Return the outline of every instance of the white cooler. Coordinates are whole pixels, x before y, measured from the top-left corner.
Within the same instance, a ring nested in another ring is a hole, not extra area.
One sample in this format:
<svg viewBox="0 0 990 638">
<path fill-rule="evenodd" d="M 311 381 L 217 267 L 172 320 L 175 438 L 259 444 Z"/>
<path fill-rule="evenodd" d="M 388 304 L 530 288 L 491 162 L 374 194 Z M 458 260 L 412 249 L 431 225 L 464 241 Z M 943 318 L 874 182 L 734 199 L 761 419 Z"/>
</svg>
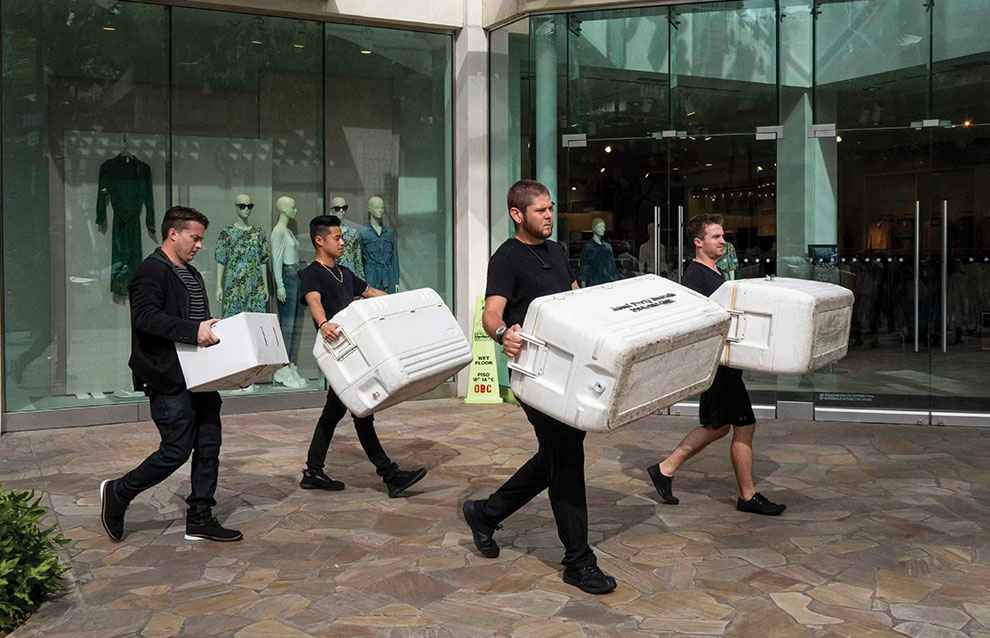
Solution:
<svg viewBox="0 0 990 638">
<path fill-rule="evenodd" d="M 438 294 L 431 289 L 426 288 L 355 301 L 330 319 L 341 326 L 341 336 L 332 343 L 327 343 L 318 332 L 313 352 L 319 366 L 337 395 L 354 416 L 365 416 L 432 390 L 468 364 L 472 358 L 471 347 L 456 320 Z"/>
<path fill-rule="evenodd" d="M 219 321 L 212 328 L 220 343 L 206 348 L 193 345 L 176 343 L 175 347 L 187 387 L 190 391 L 201 392 L 237 389 L 247 387 L 289 363 L 276 314 L 267 313 L 253 313 L 243 312 Z"/>
<path fill-rule="evenodd" d="M 610 431 L 707 389 L 713 380 L 718 355 L 723 348 L 730 321 L 728 313 L 716 303 L 672 281 L 653 275 L 647 275 L 534 299 L 528 309 L 523 328 L 524 347 L 517 358 L 510 360 L 512 392 L 523 402 L 559 420 L 581 430 L 596 432 Z"/>
<path fill-rule="evenodd" d="M 847 352 L 854 296 L 848 289 L 829 283 L 800 279 L 768 278 L 727 281 L 710 297 L 729 311 L 734 319 L 719 363 L 733 368 L 776 374 L 804 374 L 843 358 Z"/>
</svg>

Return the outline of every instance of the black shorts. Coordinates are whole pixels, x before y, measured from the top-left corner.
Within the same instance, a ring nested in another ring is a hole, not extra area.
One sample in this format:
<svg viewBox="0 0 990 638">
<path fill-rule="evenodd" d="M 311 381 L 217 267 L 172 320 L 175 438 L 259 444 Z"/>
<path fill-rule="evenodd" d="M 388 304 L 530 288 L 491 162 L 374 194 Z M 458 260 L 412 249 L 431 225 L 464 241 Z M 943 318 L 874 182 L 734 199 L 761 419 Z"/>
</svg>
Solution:
<svg viewBox="0 0 990 638">
<path fill-rule="evenodd" d="M 699 416 L 701 425 L 717 429 L 726 425 L 745 426 L 754 424 L 756 420 L 748 393 L 742 379 L 742 371 L 719 365 L 712 386 L 700 395 Z"/>
</svg>

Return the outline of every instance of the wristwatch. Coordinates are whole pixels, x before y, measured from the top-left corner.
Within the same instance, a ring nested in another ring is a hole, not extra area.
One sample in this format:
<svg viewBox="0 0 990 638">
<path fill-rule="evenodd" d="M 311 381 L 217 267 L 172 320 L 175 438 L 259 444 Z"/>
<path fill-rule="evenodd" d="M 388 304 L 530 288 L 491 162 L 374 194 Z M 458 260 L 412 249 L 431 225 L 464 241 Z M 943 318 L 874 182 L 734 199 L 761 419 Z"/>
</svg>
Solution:
<svg viewBox="0 0 990 638">
<path fill-rule="evenodd" d="M 502 344 L 504 336 L 507 331 L 507 326 L 503 325 L 497 328 L 495 332 L 494 339 L 497 343 Z"/>
</svg>

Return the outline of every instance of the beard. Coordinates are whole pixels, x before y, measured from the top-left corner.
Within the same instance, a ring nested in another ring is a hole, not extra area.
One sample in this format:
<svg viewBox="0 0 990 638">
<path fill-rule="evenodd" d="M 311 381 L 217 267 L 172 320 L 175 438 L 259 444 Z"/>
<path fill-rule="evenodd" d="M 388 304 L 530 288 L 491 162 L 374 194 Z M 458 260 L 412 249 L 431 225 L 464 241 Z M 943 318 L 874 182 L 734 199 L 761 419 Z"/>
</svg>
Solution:
<svg viewBox="0 0 990 638">
<path fill-rule="evenodd" d="M 545 229 L 542 224 L 542 221 L 532 221 L 528 216 L 524 215 L 522 226 L 526 233 L 533 237 L 545 239 L 552 233 L 552 223 L 549 229 Z"/>
</svg>

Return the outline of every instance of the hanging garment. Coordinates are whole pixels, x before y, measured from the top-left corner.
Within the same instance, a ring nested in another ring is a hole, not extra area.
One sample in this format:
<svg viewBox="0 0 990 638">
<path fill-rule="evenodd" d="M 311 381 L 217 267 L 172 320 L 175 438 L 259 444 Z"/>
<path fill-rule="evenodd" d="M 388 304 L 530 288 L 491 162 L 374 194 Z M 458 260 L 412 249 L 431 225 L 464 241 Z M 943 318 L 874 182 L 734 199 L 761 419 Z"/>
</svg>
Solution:
<svg viewBox="0 0 990 638">
<path fill-rule="evenodd" d="M 358 232 L 361 243 L 361 256 L 364 270 L 365 280 L 370 286 L 390 294 L 395 292 L 395 288 L 399 282 L 399 267 L 394 229 L 383 226 L 381 235 L 369 224 L 360 228 Z"/>
<path fill-rule="evenodd" d="M 357 230 L 351 228 L 346 226 L 342 226 L 342 231 L 344 242 L 343 254 L 337 262 L 353 272 L 359 279 L 364 279 L 364 273 L 363 262 L 361 252 L 361 241 Z"/>
<path fill-rule="evenodd" d="M 607 241 L 597 242 L 591 239 L 581 250 L 578 278 L 579 284 L 591 286 L 618 280 L 620 278 L 616 268 L 611 245 Z"/>
<path fill-rule="evenodd" d="M 243 312 L 266 312 L 265 286 L 266 268 L 265 264 L 271 261 L 271 248 L 265 232 L 260 228 L 254 227 L 244 230 L 232 225 L 222 230 L 218 238 L 215 254 L 216 262 L 225 266 L 222 283 L 223 297 L 222 301 L 224 318 Z"/>
<path fill-rule="evenodd" d="M 886 250 L 890 249 L 892 228 L 890 221 L 880 221 L 869 225 L 868 234 L 867 248 L 875 250 Z"/>
<path fill-rule="evenodd" d="M 104 162 L 100 167 L 96 211 L 96 223 L 103 226 L 107 221 L 107 205 L 112 206 L 114 215 L 112 233 L 111 291 L 120 295 L 127 295 L 129 283 L 133 272 L 143 259 L 141 244 L 142 238 L 140 215 L 143 206 L 146 213 L 145 225 L 149 232 L 155 233 L 153 190 L 150 166 L 132 156 L 121 154 Z"/>
</svg>

